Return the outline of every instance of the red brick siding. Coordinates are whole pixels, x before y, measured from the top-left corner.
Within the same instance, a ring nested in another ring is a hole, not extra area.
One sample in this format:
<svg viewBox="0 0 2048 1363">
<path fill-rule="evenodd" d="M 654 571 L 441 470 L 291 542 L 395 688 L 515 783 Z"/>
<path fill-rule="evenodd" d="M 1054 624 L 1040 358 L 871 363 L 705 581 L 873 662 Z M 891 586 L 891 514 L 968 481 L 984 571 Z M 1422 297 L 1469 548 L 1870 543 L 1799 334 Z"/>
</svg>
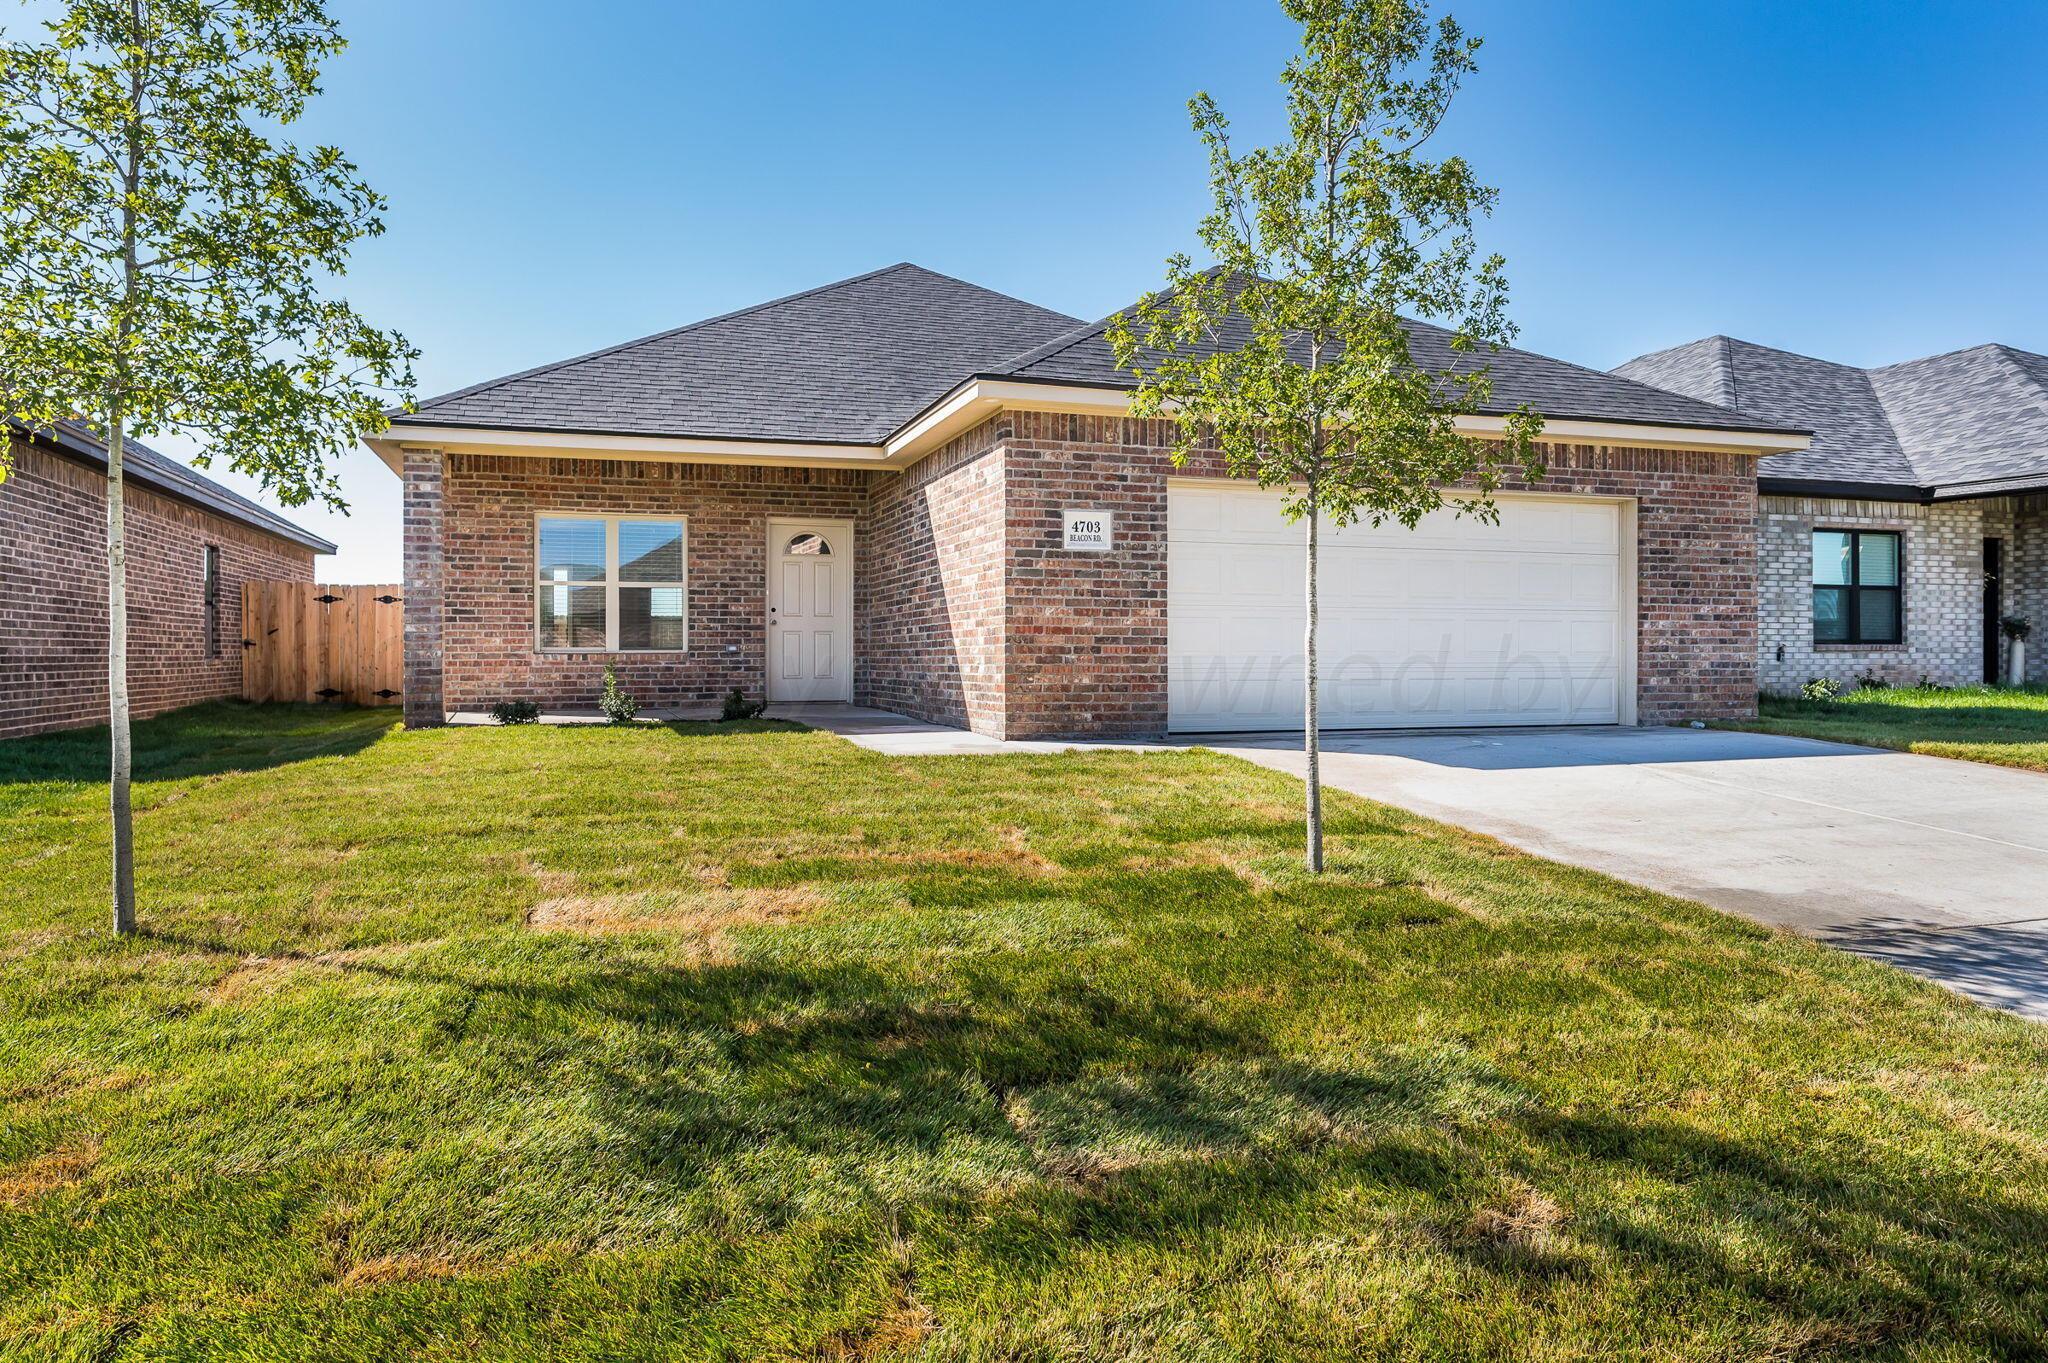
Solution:
<svg viewBox="0 0 2048 1363">
<path fill-rule="evenodd" d="M 999 738 L 1004 732 L 1005 477 L 1002 441 L 1010 429 L 1007 417 L 998 417 L 959 437 L 900 474 L 882 477 L 872 493 L 868 599 L 874 610 L 865 618 L 862 702 L 934 722 L 957 725 Z"/>
<path fill-rule="evenodd" d="M 437 669 L 442 703 L 449 710 L 478 710 L 500 700 L 528 699 L 550 708 L 590 708 L 595 704 L 607 660 L 615 664 L 621 686 L 646 706 L 713 704 L 734 686 L 758 697 L 765 686 L 767 521 L 772 514 L 855 520 L 855 621 L 865 619 L 866 471 L 539 458 L 446 455 L 434 514 L 425 487 L 420 492 L 422 529 L 437 523 L 443 541 L 438 670 L 425 653 L 429 629 L 408 638 L 408 686 L 430 686 Z M 688 650 L 681 653 L 542 653 L 535 647 L 535 515 L 545 511 L 685 517 L 688 522 Z M 862 667 L 857 629 L 856 686 Z"/>
<path fill-rule="evenodd" d="M 102 472 L 19 439 L 12 444 L 12 473 L 0 487 L 0 714 L 0 738 L 102 723 L 107 720 L 106 480 Z M 198 702 L 240 694 L 242 583 L 252 580 L 313 581 L 313 551 L 127 481 L 125 519 L 128 554 L 130 697 L 137 719 Z M 219 547 L 220 653 L 207 657 L 203 595 L 203 552 L 208 544 Z"/>
<path fill-rule="evenodd" d="M 1005 446 L 1008 499 L 1007 737 L 1081 733 L 1143 735 L 1165 728 L 1166 591 L 1165 502 L 1168 476 L 1224 476 L 1220 456 L 1197 456 L 1184 471 L 1171 468 L 1170 429 L 1162 424 L 1050 413 L 1015 413 L 1014 436 Z M 1743 455 L 1574 445 L 1545 447 L 1549 473 L 1539 484 L 1510 480 L 1508 487 L 1636 499 L 1638 511 L 1638 722 L 1752 715 L 1756 693 L 1755 464 Z M 1117 513 L 1116 550 L 1105 556 L 1061 552 L 1061 509 L 1068 506 L 1100 507 Z"/>
<path fill-rule="evenodd" d="M 1167 728 L 1166 478 L 1172 470 L 1165 447 L 1171 432 L 1167 424 L 1050 413 L 1015 413 L 1015 435 L 1006 448 L 1009 603 L 1007 651 L 1008 737 L 1080 734 L 1154 736 Z M 1114 548 L 1108 553 L 1069 553 L 1062 548 L 1064 508 L 1107 509 L 1114 517 Z"/>
<path fill-rule="evenodd" d="M 438 708 L 473 709 L 516 697 L 565 708 L 592 704 L 607 654 L 539 654 L 533 641 L 533 519 L 539 510 L 682 515 L 690 518 L 690 651 L 684 655 L 614 655 L 624 684 L 648 705 L 710 704 L 735 684 L 756 695 L 764 688 L 766 529 L 769 514 L 831 516 L 857 522 L 855 700 L 1000 737 L 1157 734 L 1166 727 L 1166 493 L 1170 426 L 1099 417 L 1006 412 L 900 473 L 467 456 L 408 461 L 408 685 Z M 1753 464 L 1746 456 L 1599 446 L 1546 446 L 1551 471 L 1536 490 L 1635 499 L 1638 519 L 1638 718 L 1645 723 L 1753 713 L 1756 684 L 1756 496 Z M 1061 511 L 1075 505 L 1115 512 L 1116 550 L 1106 555 L 1067 554 L 1061 547 Z M 1211 453 L 1184 470 L 1190 476 L 1220 476 L 1220 461 Z"/>
</svg>

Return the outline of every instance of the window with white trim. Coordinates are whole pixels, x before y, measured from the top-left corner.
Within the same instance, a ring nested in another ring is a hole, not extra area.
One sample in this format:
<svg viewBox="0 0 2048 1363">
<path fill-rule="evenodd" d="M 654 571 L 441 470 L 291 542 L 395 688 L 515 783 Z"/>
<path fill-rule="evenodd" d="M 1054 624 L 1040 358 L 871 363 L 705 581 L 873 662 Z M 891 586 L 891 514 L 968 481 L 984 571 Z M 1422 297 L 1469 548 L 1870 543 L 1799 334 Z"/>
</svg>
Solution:
<svg viewBox="0 0 2048 1363">
<path fill-rule="evenodd" d="M 687 646 L 687 525 L 684 519 L 545 514 L 536 517 L 536 647 L 542 651 L 684 651 Z"/>
</svg>

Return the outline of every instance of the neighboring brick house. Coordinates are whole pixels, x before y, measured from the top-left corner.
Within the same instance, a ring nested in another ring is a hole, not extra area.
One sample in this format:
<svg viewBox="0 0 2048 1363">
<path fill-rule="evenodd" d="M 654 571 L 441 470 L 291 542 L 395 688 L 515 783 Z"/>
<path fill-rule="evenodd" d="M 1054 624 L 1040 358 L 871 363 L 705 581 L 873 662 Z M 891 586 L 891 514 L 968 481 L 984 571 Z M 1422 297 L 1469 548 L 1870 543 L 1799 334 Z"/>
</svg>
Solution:
<svg viewBox="0 0 2048 1363">
<path fill-rule="evenodd" d="M 1102 328 L 907 264 L 425 401 L 371 445 L 405 484 L 406 719 L 424 725 L 509 698 L 588 708 L 607 664 L 645 705 L 709 706 L 733 688 L 773 700 L 858 702 L 1004 737 L 1283 728 L 1300 719 L 1302 532 L 1280 514 L 1280 495 L 1227 477 L 1214 455 L 1171 466 L 1169 426 L 1125 417 L 1130 379 L 1114 367 Z M 1496 405 L 1460 423 L 1478 441 L 1500 434 L 1503 414 L 1526 402 L 1546 414 L 1546 478 L 1503 494 L 1499 526 L 1433 515 L 1416 531 L 1354 527 L 1324 539 L 1324 721 L 1332 727 L 1662 722 L 1753 713 L 1756 692 L 1755 461 L 1805 447 L 1805 430 L 1516 349 L 1492 356 Z M 1418 323 L 1409 332 L 1420 363 L 1450 368 L 1449 333 Z"/>
<path fill-rule="evenodd" d="M 2014 613 L 2048 627 L 2048 357 L 1995 344 L 1867 370 L 1718 336 L 1631 360 L 1616 373 L 1815 431 L 1810 449 L 1769 456 L 1761 461 L 1758 532 L 1760 682 L 1766 691 L 1790 693 L 1816 677 L 1848 684 L 1872 675 L 1891 683 L 1971 684 L 2004 678 L 2008 661 L 1998 623 Z M 2048 648 L 2037 640 L 2026 662 L 2029 682 L 2048 682 Z"/>
<path fill-rule="evenodd" d="M 136 718 L 239 693 L 242 679 L 241 584 L 251 580 L 313 581 L 315 557 L 336 547 L 176 462 L 131 441 L 124 454 L 131 704 Z M 85 427 L 67 424 L 44 434 L 4 431 L 11 470 L 0 486 L 0 738 L 107 722 L 106 453 L 100 441 Z"/>
</svg>

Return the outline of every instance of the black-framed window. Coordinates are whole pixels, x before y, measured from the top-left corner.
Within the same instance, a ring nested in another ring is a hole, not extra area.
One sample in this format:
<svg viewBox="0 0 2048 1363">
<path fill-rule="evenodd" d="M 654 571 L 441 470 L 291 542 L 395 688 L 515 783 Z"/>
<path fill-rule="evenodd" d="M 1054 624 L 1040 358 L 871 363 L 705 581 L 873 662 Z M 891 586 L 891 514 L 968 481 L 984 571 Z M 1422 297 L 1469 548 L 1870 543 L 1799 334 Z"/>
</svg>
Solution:
<svg viewBox="0 0 2048 1363">
<path fill-rule="evenodd" d="M 1812 587 L 1814 639 L 1817 644 L 1894 644 L 1902 641 L 1901 580 L 1901 537 L 1898 532 L 1815 530 L 1812 537 Z"/>
<path fill-rule="evenodd" d="M 217 546 L 208 545 L 204 547 L 203 568 L 203 589 L 204 631 L 206 655 L 212 659 L 221 655 L 219 551 Z"/>
</svg>

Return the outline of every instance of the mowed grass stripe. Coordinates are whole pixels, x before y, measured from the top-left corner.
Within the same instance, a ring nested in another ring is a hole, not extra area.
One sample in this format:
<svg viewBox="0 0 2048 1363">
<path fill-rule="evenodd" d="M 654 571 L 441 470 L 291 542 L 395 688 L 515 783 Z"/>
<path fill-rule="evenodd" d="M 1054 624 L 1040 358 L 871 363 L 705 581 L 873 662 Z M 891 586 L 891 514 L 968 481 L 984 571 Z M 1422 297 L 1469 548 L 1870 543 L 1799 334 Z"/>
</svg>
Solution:
<svg viewBox="0 0 2048 1363">
<path fill-rule="evenodd" d="M 1298 871 L 1297 786 L 1210 752 L 901 760 L 779 725 L 397 731 L 390 712 L 217 705 L 138 727 L 142 937 L 117 943 L 104 932 L 101 760 L 92 734 L 0 744 L 0 1358 L 1057 1358 L 2030 1357 L 2048 1340 L 2048 1033 L 1887 969 L 1358 799 L 1330 796 L 1331 875 Z"/>
</svg>

